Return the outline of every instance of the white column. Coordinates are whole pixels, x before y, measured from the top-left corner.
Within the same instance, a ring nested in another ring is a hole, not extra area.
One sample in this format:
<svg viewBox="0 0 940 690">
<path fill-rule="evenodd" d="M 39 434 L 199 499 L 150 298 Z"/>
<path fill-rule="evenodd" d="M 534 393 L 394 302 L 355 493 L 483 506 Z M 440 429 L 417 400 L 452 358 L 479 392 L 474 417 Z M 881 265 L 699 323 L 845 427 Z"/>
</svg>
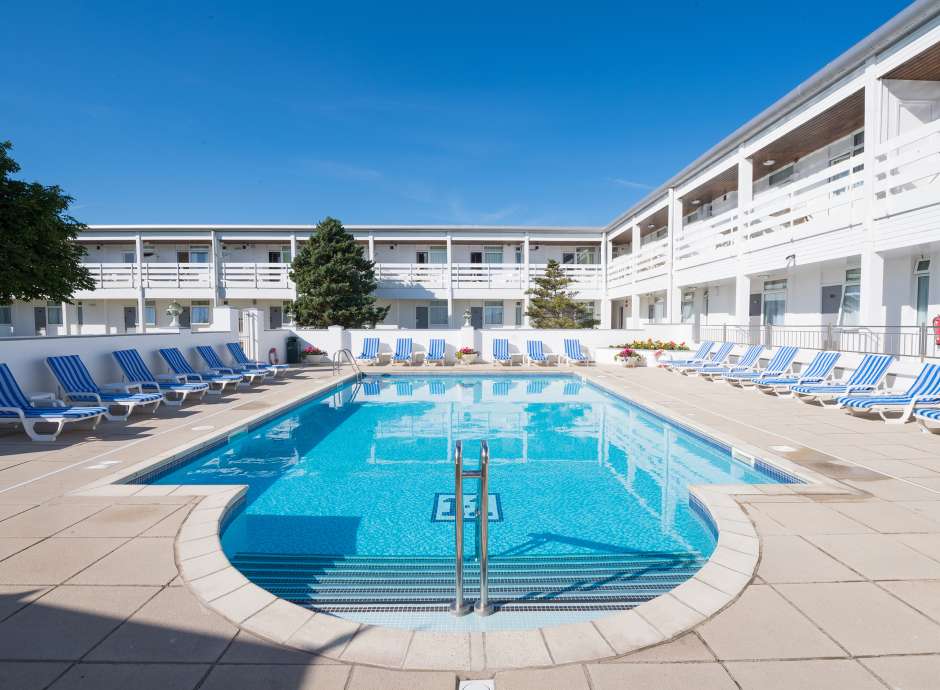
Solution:
<svg viewBox="0 0 940 690">
<path fill-rule="evenodd" d="M 292 233 L 290 239 L 290 250 L 291 264 L 297 255 L 298 245 L 298 239 L 296 233 Z M 296 300 L 297 295 L 296 290 L 296 286 L 292 286 L 293 299 Z"/>
<path fill-rule="evenodd" d="M 524 282 L 523 280 L 524 289 L 528 289 L 531 283 L 530 270 L 530 236 L 526 231 L 523 242 L 523 268 Z M 523 314 L 523 325 L 526 329 L 530 327 L 530 320 L 527 314 L 530 304 L 530 296 L 524 293 L 524 299 L 523 306 L 524 310 Z"/>
<path fill-rule="evenodd" d="M 667 309 L 666 321 L 672 323 L 679 323 L 681 319 L 681 291 L 678 285 L 678 280 L 675 270 L 675 247 L 678 235 L 681 230 L 682 218 L 682 203 L 675 191 L 672 187 L 668 192 L 668 205 L 667 209 L 668 221 L 669 256 L 668 271 L 669 280 L 666 299 Z"/>
<path fill-rule="evenodd" d="M 600 329 L 611 329 L 612 311 L 612 305 L 608 294 L 607 287 L 608 255 L 609 247 L 606 230 L 602 236 L 601 247 L 601 278 L 598 285 L 599 290 L 601 294 L 601 308 Z"/>
<path fill-rule="evenodd" d="M 135 248 L 138 295 L 137 296 L 137 310 L 138 332 L 146 332 L 146 320 L 144 314 L 145 300 L 145 296 L 143 284 L 143 248 L 142 235 L 139 231 L 135 237 Z"/>
<path fill-rule="evenodd" d="M 374 234 L 370 232 L 368 239 L 368 257 L 370 261 L 374 261 L 375 257 Z"/>
<path fill-rule="evenodd" d="M 62 325 L 63 331 L 65 335 L 70 335 L 70 326 L 69 313 L 68 309 L 70 305 L 66 302 L 61 302 L 60 307 L 62 315 Z"/>
<path fill-rule="evenodd" d="M 640 250 L 641 238 L 641 229 L 638 222 L 638 218 L 634 217 L 632 223 L 632 265 L 631 282 L 635 285 L 636 281 L 638 262 L 638 255 Z M 640 295 L 634 290 L 631 294 L 631 311 L 630 328 L 637 329 L 640 327 Z"/>
<path fill-rule="evenodd" d="M 739 152 L 738 161 L 738 229 L 736 241 L 737 265 L 735 285 L 735 308 L 734 317 L 735 323 L 744 325 L 749 323 L 749 308 L 751 285 L 750 277 L 746 274 L 744 266 L 744 253 L 747 217 L 750 210 L 753 196 L 753 161 Z"/>
<path fill-rule="evenodd" d="M 448 232 L 446 236 L 446 264 L 444 268 L 443 278 L 446 282 L 447 300 L 448 324 L 452 327 L 455 325 L 454 318 L 453 282 L 451 276 L 453 259 L 452 242 L 452 235 Z"/>
<path fill-rule="evenodd" d="M 883 85 L 876 75 L 876 64 L 871 58 L 865 68 L 864 134 L 865 140 L 863 182 L 863 237 L 861 250 L 860 311 L 859 317 L 862 325 L 871 326 L 885 325 L 886 314 L 884 307 L 884 257 L 875 251 L 875 242 L 876 238 L 874 186 L 875 178 L 875 160 L 882 138 L 882 107 Z"/>
<path fill-rule="evenodd" d="M 210 230 L 209 256 L 210 268 L 210 287 L 213 289 L 212 294 L 212 308 L 216 307 L 221 301 L 221 289 L 222 283 L 220 275 L 221 265 L 218 259 L 219 254 L 217 244 L 218 240 L 216 230 Z"/>
</svg>

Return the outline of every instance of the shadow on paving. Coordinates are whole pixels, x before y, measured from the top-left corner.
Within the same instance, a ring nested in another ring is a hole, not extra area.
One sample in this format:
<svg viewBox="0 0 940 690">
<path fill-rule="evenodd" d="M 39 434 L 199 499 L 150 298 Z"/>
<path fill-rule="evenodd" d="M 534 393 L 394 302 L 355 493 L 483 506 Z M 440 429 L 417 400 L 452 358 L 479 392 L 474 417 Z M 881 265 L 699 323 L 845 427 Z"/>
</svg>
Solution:
<svg viewBox="0 0 940 690">
<path fill-rule="evenodd" d="M 0 595 L 0 687 L 21 690 L 191 690 L 197 688 L 201 690 L 313 690 L 346 688 L 351 667 L 319 656 L 287 648 L 250 636 L 200 605 L 183 587 L 59 587 L 46 593 L 45 588 L 5 587 Z M 351 634 L 330 640 L 320 649 L 337 654 L 348 644 Z"/>
</svg>

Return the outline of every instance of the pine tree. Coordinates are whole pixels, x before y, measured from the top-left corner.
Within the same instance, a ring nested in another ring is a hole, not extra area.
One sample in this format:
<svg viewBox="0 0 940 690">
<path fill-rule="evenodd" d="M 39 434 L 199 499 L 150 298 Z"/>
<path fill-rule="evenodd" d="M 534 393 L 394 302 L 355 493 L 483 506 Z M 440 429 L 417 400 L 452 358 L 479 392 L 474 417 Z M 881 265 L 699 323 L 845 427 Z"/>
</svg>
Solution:
<svg viewBox="0 0 940 690">
<path fill-rule="evenodd" d="M 288 309 L 299 327 L 322 328 L 335 325 L 351 328 L 360 328 L 366 325 L 373 327 L 387 316 L 389 307 L 377 307 L 372 293 L 377 287 L 373 262 L 364 257 L 362 248 L 344 228 L 341 221 L 328 217 L 317 225 L 315 232 L 294 258 L 289 276 L 296 286 L 297 297 Z"/>
<path fill-rule="evenodd" d="M 591 328 L 599 322 L 593 318 L 592 310 L 585 303 L 575 301 L 576 292 L 565 289 L 574 281 L 567 276 L 557 261 L 549 260 L 544 275 L 535 279 L 536 287 L 526 291 L 532 297 L 526 314 L 535 328 L 558 329 Z"/>
</svg>

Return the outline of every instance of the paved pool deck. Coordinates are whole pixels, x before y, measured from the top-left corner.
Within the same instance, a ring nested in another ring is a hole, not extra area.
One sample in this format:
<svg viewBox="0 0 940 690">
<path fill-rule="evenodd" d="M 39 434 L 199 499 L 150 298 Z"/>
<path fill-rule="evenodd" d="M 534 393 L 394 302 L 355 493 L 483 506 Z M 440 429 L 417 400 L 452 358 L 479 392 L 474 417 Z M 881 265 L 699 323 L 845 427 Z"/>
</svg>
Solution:
<svg viewBox="0 0 940 690">
<path fill-rule="evenodd" d="M 433 640 L 405 633 L 376 641 L 368 629 L 352 629 L 337 655 L 312 655 L 253 634 L 200 602 L 201 595 L 179 575 L 181 528 L 200 522 L 190 513 L 207 510 L 213 499 L 151 486 L 122 497 L 83 489 L 116 473 L 251 418 L 332 379 L 329 371 L 306 369 L 294 377 L 231 396 L 159 412 L 155 418 L 135 416 L 130 424 L 103 423 L 96 432 L 68 431 L 55 444 L 31 444 L 21 432 L 0 432 L 0 688 L 73 690 L 80 688 L 278 689 L 455 688 L 459 679 L 495 676 L 499 690 L 530 688 L 568 690 L 628 688 L 937 688 L 940 675 L 940 436 L 922 434 L 914 424 L 894 425 L 655 370 L 590 367 L 576 370 L 602 385 L 770 455 L 776 455 L 829 479 L 831 489 L 737 493 L 733 498 L 753 523 L 760 541 L 756 572 L 732 603 L 666 642 L 621 656 L 610 631 L 593 625 L 581 632 L 585 647 L 608 644 L 605 662 L 573 663 L 558 651 L 573 649 L 544 635 L 484 634 L 470 643 L 471 658 L 447 666 L 445 652 Z M 372 663 L 345 663 L 344 653 L 378 646 L 385 652 Z M 443 659 L 440 670 L 411 671 L 422 656 Z M 283 621 L 274 602 L 253 602 L 244 606 L 264 606 L 279 626 Z M 211 558 L 198 562 L 208 574 L 227 565 Z M 652 621 L 667 633 L 684 627 L 674 620 Z"/>
</svg>

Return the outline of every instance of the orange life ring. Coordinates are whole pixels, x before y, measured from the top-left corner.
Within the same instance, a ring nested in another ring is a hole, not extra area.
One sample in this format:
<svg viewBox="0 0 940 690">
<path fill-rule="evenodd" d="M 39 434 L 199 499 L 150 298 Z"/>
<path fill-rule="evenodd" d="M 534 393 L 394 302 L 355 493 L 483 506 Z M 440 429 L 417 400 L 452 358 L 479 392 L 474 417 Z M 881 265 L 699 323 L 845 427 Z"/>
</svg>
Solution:
<svg viewBox="0 0 940 690">
<path fill-rule="evenodd" d="M 275 365 L 279 363 L 277 350 L 275 347 L 271 347 L 268 353 L 268 358 L 269 364 Z"/>
</svg>

